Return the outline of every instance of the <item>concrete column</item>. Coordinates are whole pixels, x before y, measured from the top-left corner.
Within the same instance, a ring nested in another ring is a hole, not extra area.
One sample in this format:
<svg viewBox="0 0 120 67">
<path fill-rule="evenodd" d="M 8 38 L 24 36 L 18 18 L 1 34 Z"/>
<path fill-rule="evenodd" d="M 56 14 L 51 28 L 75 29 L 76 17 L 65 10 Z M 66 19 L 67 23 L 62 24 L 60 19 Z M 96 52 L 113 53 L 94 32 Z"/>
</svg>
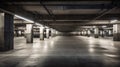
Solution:
<svg viewBox="0 0 120 67">
<path fill-rule="evenodd" d="M 50 32 L 50 29 L 47 28 L 46 31 L 46 38 L 49 38 L 50 34 L 49 36 Z"/>
<path fill-rule="evenodd" d="M 112 36 L 112 30 L 108 30 L 108 35 L 111 36 Z"/>
<path fill-rule="evenodd" d="M 22 34 L 21 30 L 18 31 L 19 36 L 23 35 Z"/>
<path fill-rule="evenodd" d="M 26 42 L 29 43 L 33 43 L 33 24 L 26 24 Z"/>
<path fill-rule="evenodd" d="M 114 24 L 113 27 L 113 40 L 116 41 L 120 41 L 120 24 Z"/>
<path fill-rule="evenodd" d="M 44 40 L 44 27 L 40 27 L 40 40 Z"/>
<path fill-rule="evenodd" d="M 85 31 L 83 29 L 82 34 L 82 36 L 85 36 Z"/>
<path fill-rule="evenodd" d="M 51 29 L 49 29 L 49 35 L 51 38 Z"/>
<path fill-rule="evenodd" d="M 51 36 L 54 37 L 55 35 L 55 30 L 52 29 L 51 32 Z"/>
<path fill-rule="evenodd" d="M 99 28 L 97 27 L 95 27 L 94 32 L 94 37 L 97 38 L 99 37 Z"/>
<path fill-rule="evenodd" d="M 101 32 L 101 37 L 104 37 L 105 36 L 105 32 L 106 31 L 102 30 L 101 30 L 100 34 Z"/>
<path fill-rule="evenodd" d="M 0 13 L 0 51 L 5 51 L 14 49 L 13 48 L 14 41 L 13 43 L 14 39 L 13 41 L 14 36 L 13 25 L 13 20 L 14 22 L 13 18 L 14 20 L 14 16 L 6 13 Z"/>
<path fill-rule="evenodd" d="M 54 30 L 52 28 L 51 33 L 51 37 L 54 37 Z"/>
<path fill-rule="evenodd" d="M 84 35 L 84 31 L 82 31 L 82 37 Z"/>
<path fill-rule="evenodd" d="M 89 29 L 87 31 L 87 36 L 90 37 L 91 33 Z"/>
<path fill-rule="evenodd" d="M 58 31 L 55 31 L 55 36 L 58 36 Z"/>
<path fill-rule="evenodd" d="M 86 30 L 83 30 L 83 36 L 87 35 L 86 34 Z"/>
<path fill-rule="evenodd" d="M 86 31 L 84 29 L 83 33 L 84 37 L 86 35 Z"/>
</svg>

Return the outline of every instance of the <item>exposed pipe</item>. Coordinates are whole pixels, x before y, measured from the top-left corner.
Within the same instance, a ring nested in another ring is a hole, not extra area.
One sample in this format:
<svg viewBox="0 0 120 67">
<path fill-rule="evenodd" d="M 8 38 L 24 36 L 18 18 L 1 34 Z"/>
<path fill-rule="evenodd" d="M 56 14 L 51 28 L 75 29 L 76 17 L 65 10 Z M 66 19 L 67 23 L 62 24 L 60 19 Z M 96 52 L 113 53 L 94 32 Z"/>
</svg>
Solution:
<svg viewBox="0 0 120 67">
<path fill-rule="evenodd" d="M 109 10 L 104 11 L 102 14 L 94 18 L 92 21 L 96 20 L 103 16 L 107 14 L 113 10 L 117 8 L 118 7 L 115 7 Z"/>
<path fill-rule="evenodd" d="M 51 13 L 50 11 L 42 2 L 42 0 L 40 2 L 40 3 L 49 15 L 50 16 L 53 18 L 53 21 L 56 21 L 53 14 L 52 15 L 52 11 Z M 49 26 L 47 22 L 46 24 L 44 23 L 41 24 Z M 45 22 L 44 19 L 41 21 Z"/>
<path fill-rule="evenodd" d="M 105 11 L 102 13 L 100 13 L 102 14 L 98 16 L 93 19 L 92 21 L 94 21 L 107 14 L 113 10 L 117 8 L 117 6 L 114 6 L 117 4 L 113 4 L 117 2 L 118 1 L 112 1 L 111 5 L 113 5 L 113 8 L 111 9 L 109 9 Z"/>
<path fill-rule="evenodd" d="M 53 12 L 50 12 L 50 11 L 42 2 L 41 0 L 40 3 L 44 8 L 49 15 L 53 18 L 55 16 L 51 13 Z"/>
</svg>

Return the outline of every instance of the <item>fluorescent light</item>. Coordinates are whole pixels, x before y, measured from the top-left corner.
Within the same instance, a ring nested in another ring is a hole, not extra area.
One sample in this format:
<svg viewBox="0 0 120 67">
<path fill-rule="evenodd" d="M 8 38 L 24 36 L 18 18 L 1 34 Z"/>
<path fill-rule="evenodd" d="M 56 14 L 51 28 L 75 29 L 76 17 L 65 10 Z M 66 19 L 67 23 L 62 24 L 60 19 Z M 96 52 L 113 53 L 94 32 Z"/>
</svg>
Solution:
<svg viewBox="0 0 120 67">
<path fill-rule="evenodd" d="M 26 21 L 31 22 L 35 22 L 33 21 L 28 19 L 18 15 L 14 15 L 17 17 Z"/>
<path fill-rule="evenodd" d="M 43 26 L 43 25 L 39 23 L 35 23 L 35 25 Z"/>
<path fill-rule="evenodd" d="M 103 26 L 101 27 L 103 28 L 108 27 L 105 25 Z"/>
<path fill-rule="evenodd" d="M 118 21 L 119 20 L 111 20 L 111 23 L 114 23 Z"/>
<path fill-rule="evenodd" d="M 89 20 L 54 20 L 56 21 L 91 21 Z M 52 20 L 44 20 L 45 21 L 54 21 Z M 39 21 L 43 21 L 43 20 L 39 20 Z"/>
</svg>

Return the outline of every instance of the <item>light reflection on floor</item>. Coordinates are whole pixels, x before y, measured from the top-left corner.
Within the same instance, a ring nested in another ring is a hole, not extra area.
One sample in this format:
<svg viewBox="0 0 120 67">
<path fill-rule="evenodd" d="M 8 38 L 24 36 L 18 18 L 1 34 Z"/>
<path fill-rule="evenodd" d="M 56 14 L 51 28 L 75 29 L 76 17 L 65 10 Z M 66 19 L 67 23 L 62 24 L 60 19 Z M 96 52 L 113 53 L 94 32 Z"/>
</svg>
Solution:
<svg viewBox="0 0 120 67">
<path fill-rule="evenodd" d="M 70 36 L 72 37 L 64 36 L 58 36 L 53 38 L 47 39 L 43 40 L 45 41 L 40 41 L 40 39 L 38 38 L 34 38 L 34 43 L 28 44 L 26 42 L 24 37 L 21 37 L 15 38 L 15 43 L 14 50 L 6 52 L 0 52 L 0 67 L 120 67 L 119 62 L 120 64 L 120 42 L 115 42 L 111 40 L 113 39 L 95 38 L 91 37 L 77 36 Z"/>
</svg>

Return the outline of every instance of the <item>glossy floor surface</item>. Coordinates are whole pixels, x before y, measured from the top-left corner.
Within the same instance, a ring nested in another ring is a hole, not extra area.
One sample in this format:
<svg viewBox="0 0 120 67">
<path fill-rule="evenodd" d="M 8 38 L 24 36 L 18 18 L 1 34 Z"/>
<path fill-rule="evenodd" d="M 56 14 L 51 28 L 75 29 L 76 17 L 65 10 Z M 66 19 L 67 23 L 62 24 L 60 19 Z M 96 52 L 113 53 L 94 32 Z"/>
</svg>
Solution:
<svg viewBox="0 0 120 67">
<path fill-rule="evenodd" d="M 0 52 L 0 67 L 120 67 L 120 42 L 114 41 L 113 42 L 111 38 L 99 38 L 97 39 L 92 37 L 74 36 L 58 36 L 53 38 L 47 39 L 43 40 L 45 41 L 40 41 L 39 38 L 34 38 L 34 43 L 32 44 L 28 44 L 26 43 L 26 39 L 23 37 L 18 37 L 14 39 L 15 44 L 14 46 L 14 50 L 9 51 L 5 52 Z"/>
</svg>

